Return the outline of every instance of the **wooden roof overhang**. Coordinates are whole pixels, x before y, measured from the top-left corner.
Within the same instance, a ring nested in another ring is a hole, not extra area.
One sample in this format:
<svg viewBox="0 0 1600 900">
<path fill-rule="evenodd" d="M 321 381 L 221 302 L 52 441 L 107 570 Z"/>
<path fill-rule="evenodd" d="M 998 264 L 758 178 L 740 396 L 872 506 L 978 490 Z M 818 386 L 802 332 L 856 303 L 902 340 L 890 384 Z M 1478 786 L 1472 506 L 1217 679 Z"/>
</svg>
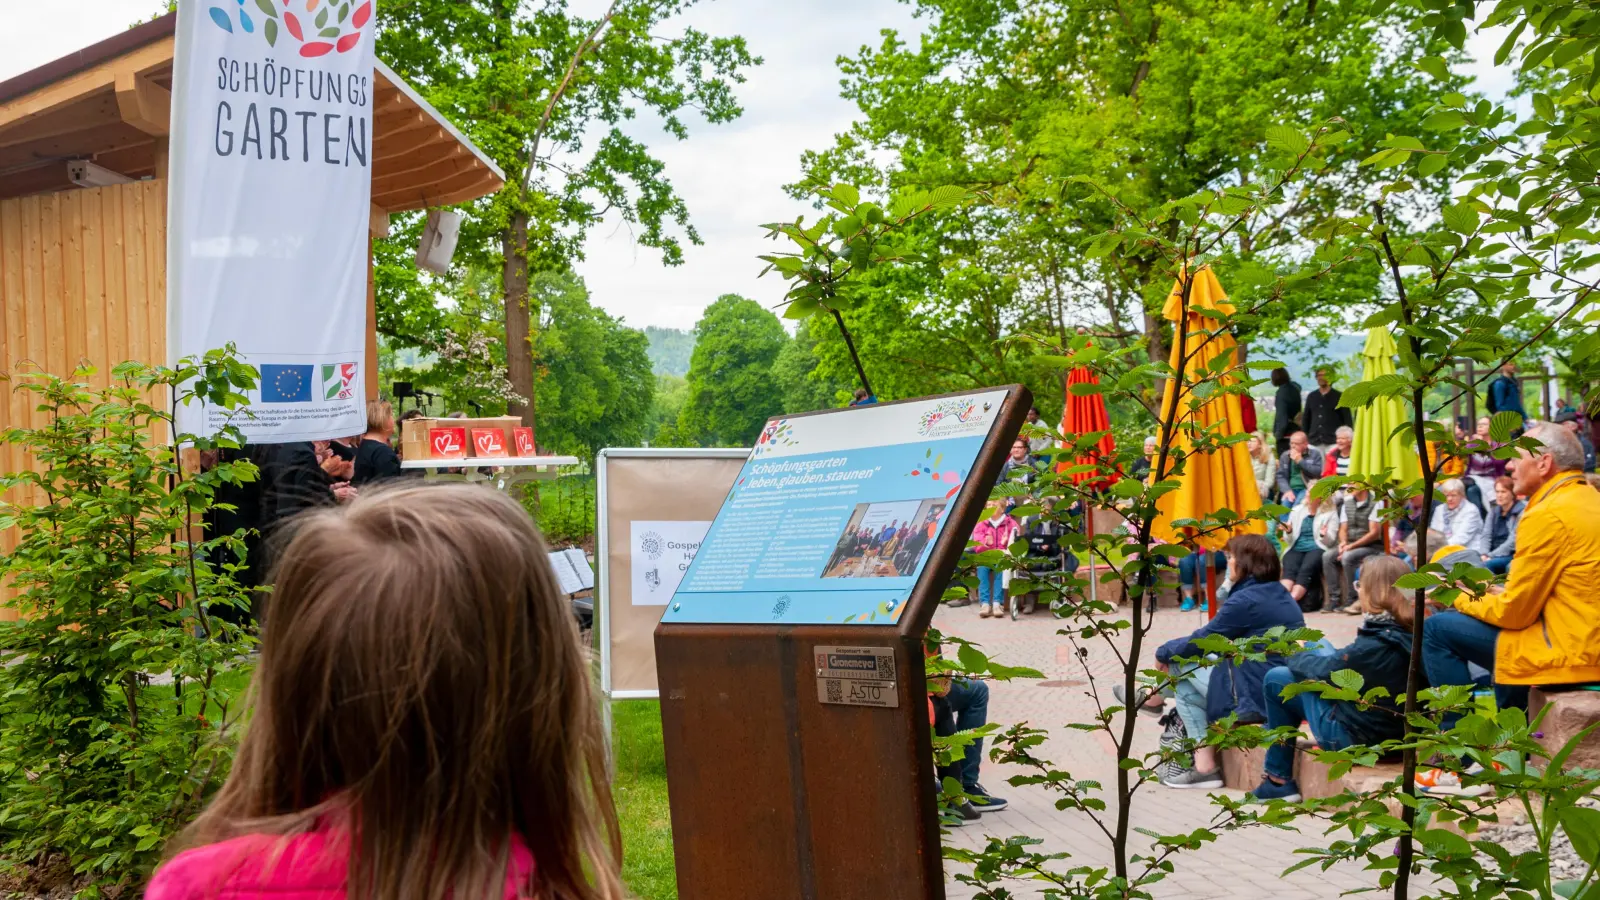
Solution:
<svg viewBox="0 0 1600 900">
<path fill-rule="evenodd" d="M 69 161 L 86 160 L 135 180 L 164 173 L 169 129 L 176 15 L 170 14 L 0 83 L 0 199 L 74 188 L 67 171 Z M 377 213 L 392 213 L 464 202 L 498 191 L 506 179 L 500 169 L 411 87 L 380 61 L 375 68 L 372 202 Z"/>
</svg>

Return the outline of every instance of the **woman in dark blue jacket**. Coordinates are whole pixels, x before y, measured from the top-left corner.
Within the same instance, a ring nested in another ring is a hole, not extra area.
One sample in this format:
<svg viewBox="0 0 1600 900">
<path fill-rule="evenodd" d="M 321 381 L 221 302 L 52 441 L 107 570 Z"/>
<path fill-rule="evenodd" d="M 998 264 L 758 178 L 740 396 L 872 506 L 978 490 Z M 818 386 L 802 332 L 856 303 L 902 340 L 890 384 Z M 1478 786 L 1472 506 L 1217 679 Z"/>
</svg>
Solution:
<svg viewBox="0 0 1600 900">
<path fill-rule="evenodd" d="M 1268 728 L 1292 727 L 1306 721 L 1319 748 L 1335 751 L 1356 745 L 1375 745 L 1404 736 L 1403 710 L 1412 640 L 1412 602 L 1394 583 L 1411 568 L 1394 556 L 1380 555 L 1364 560 L 1360 574 L 1360 602 L 1367 616 L 1351 644 L 1331 654 L 1299 653 L 1266 674 L 1263 693 Z M 1330 681 L 1333 672 L 1349 669 L 1363 677 L 1362 692 L 1381 686 L 1390 694 L 1364 709 L 1352 701 L 1326 700 L 1316 693 L 1300 693 L 1285 701 L 1280 695 L 1284 687 L 1299 681 Z M 1297 801 L 1302 797 L 1293 776 L 1294 747 L 1291 741 L 1268 747 L 1264 780 L 1251 796 L 1259 800 Z"/>
<path fill-rule="evenodd" d="M 1225 547 L 1233 589 L 1213 619 L 1187 637 L 1167 642 L 1155 652 L 1159 668 L 1174 666 L 1174 658 L 1195 658 L 1204 655 L 1192 642 L 1213 633 L 1232 639 L 1260 636 L 1273 627 L 1300 628 L 1306 624 L 1301 609 L 1280 582 L 1280 560 L 1267 538 L 1257 535 L 1242 535 L 1232 538 Z M 1264 661 L 1247 661 L 1239 665 L 1227 659 L 1207 668 L 1191 663 L 1177 663 L 1172 672 L 1181 676 L 1174 689 L 1180 714 L 1190 738 L 1201 739 L 1208 724 L 1236 712 L 1240 722 L 1264 722 L 1262 683 L 1267 671 L 1283 663 L 1281 658 L 1273 656 Z M 1162 778 L 1162 784 L 1176 788 L 1215 789 L 1224 786 L 1214 747 L 1197 747 L 1194 769 Z"/>
</svg>

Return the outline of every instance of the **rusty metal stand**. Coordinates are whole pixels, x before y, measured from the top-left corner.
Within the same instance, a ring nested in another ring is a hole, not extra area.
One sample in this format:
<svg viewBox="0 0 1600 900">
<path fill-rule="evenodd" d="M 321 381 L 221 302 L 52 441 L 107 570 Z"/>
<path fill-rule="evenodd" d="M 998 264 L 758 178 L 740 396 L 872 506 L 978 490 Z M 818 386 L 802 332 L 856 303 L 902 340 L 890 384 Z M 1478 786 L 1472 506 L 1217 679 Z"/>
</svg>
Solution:
<svg viewBox="0 0 1600 900">
<path fill-rule="evenodd" d="M 679 894 L 688 900 L 944 900 L 944 880 L 923 654 L 925 633 L 1033 399 L 1025 387 L 1013 386 L 952 508 L 898 624 L 890 626 L 660 624 L 655 639 Z M 894 708 L 839 705 L 818 700 L 818 647 L 861 647 L 892 651 Z"/>
</svg>

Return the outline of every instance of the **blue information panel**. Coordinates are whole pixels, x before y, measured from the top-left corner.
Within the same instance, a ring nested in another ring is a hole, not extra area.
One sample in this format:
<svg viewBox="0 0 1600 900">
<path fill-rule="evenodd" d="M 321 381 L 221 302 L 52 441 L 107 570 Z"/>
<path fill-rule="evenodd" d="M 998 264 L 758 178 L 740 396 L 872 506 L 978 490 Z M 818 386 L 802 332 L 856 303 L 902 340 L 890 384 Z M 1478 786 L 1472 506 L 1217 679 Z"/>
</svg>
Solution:
<svg viewBox="0 0 1600 900">
<path fill-rule="evenodd" d="M 925 401 L 858 408 L 769 422 L 673 596 L 661 621 L 684 623 L 891 624 L 898 620 L 1007 394 L 998 390 Z"/>
</svg>

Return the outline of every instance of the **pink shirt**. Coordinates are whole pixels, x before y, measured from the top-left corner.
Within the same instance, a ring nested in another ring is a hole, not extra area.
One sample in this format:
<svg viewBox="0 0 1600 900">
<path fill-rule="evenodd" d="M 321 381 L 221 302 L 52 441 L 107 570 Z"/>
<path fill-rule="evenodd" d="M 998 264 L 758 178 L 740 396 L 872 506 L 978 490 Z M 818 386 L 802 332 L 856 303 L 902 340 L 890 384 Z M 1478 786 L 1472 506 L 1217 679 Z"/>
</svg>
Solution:
<svg viewBox="0 0 1600 900">
<path fill-rule="evenodd" d="M 343 834 L 327 828 L 286 837 L 266 834 L 252 834 L 182 852 L 157 870 L 145 893 L 146 900 L 244 900 L 248 898 L 273 898 L 277 900 L 346 900 L 348 844 Z M 530 884 L 535 861 L 521 838 L 514 838 L 504 894 L 506 900 L 532 895 L 519 890 Z"/>
</svg>

